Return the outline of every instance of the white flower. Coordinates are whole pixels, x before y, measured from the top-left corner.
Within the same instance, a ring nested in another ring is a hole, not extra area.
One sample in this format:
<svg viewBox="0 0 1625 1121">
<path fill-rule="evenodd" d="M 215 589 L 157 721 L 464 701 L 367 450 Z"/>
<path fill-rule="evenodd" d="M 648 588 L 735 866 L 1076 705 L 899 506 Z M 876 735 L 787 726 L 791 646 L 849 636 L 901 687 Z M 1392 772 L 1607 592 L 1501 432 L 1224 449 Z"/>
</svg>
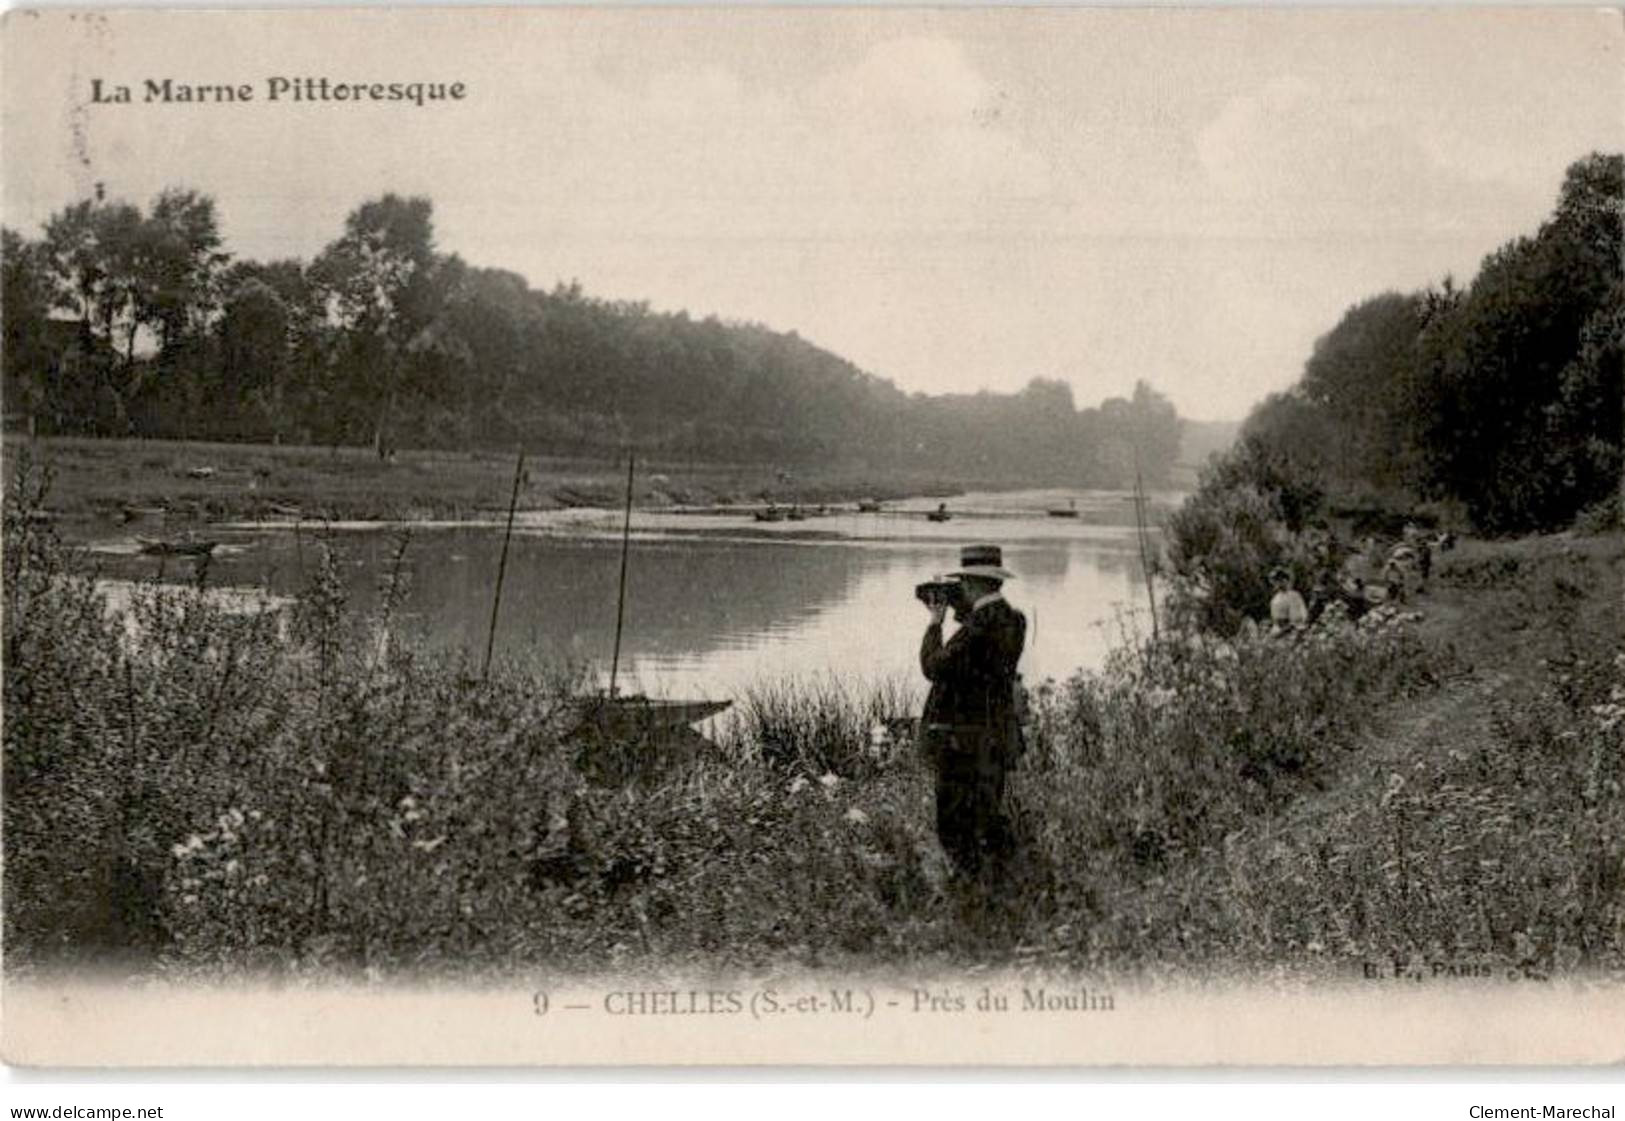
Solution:
<svg viewBox="0 0 1625 1121">
<path fill-rule="evenodd" d="M 832 772 L 826 772 L 819 780 L 820 784 L 827 789 L 833 789 L 841 782 L 840 778 Z"/>
<path fill-rule="evenodd" d="M 848 823 L 859 825 L 867 823 L 868 819 L 868 815 L 859 808 L 853 807 L 845 813 L 844 818 Z"/>
<path fill-rule="evenodd" d="M 802 790 L 807 788 L 810 784 L 807 778 L 801 775 L 797 775 L 789 785 L 788 792 L 793 795 L 798 793 Z"/>
</svg>

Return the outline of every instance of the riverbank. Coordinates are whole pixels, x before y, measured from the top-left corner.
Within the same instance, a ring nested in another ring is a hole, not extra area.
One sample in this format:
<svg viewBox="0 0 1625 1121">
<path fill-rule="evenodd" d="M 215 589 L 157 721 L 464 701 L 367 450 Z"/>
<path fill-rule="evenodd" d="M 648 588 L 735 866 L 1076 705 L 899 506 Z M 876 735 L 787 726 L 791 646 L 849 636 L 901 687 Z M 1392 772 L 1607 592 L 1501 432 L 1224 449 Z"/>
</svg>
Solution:
<svg viewBox="0 0 1625 1121">
<path fill-rule="evenodd" d="M 260 520 L 295 512 L 310 520 L 398 521 L 479 518 L 504 512 L 513 492 L 515 458 L 497 454 L 403 451 L 386 463 L 367 449 L 53 437 L 34 440 L 8 435 L 3 448 L 8 475 L 22 454 L 53 472 L 48 511 L 64 518 L 113 518 L 128 510 L 159 510 L 173 521 Z M 782 470 L 775 466 L 654 461 L 639 463 L 633 499 L 640 508 L 770 502 L 808 505 L 913 496 L 949 496 L 991 481 L 896 473 Z M 528 456 L 518 498 L 520 510 L 541 511 L 587 506 L 614 509 L 625 501 L 625 462 Z"/>
<path fill-rule="evenodd" d="M 1428 591 L 1405 606 L 1406 630 L 1426 651 L 1426 677 L 1396 694 L 1380 690 L 1362 701 L 1364 729 L 1341 749 L 1310 759 L 1294 795 L 1172 859 L 1136 869 L 1132 858 L 1101 869 L 1099 918 L 1081 938 L 1052 940 L 1038 955 L 1059 962 L 1086 956 L 1129 963 L 1158 960 L 1255 976 L 1305 973 L 1358 984 L 1380 983 L 1540 983 L 1594 976 L 1625 980 L 1625 676 L 1624 538 L 1618 532 L 1597 536 L 1554 535 L 1499 541 L 1469 540 L 1437 559 Z M 1320 719 L 1302 700 L 1294 667 L 1265 698 L 1277 728 Z"/>
<path fill-rule="evenodd" d="M 1040 695 L 1032 746 L 1014 781 L 1025 840 L 1018 878 L 983 896 L 950 881 L 932 830 L 931 775 L 894 724 L 899 698 L 806 681 L 741 696 L 717 743 L 670 755 L 645 744 L 582 741 L 571 721 L 578 677 L 499 664 L 487 681 L 466 664 L 389 641 L 395 598 L 359 619 L 346 609 L 328 561 L 318 563 L 297 606 L 259 619 L 218 611 L 206 597 L 136 596 L 137 632 L 110 618 L 41 521 L 15 501 L 6 512 L 7 969 L 78 960 L 195 974 L 466 975 L 522 969 L 692 972 L 783 967 L 957 969 L 986 963 L 1067 971 L 1356 980 L 1366 961 L 1473 970 L 1594 973 L 1621 969 L 1622 751 L 1625 669 L 1619 664 L 1621 537 L 1466 543 L 1439 561 L 1432 588 L 1406 611 L 1316 632 L 1303 641 L 1184 642 L 1122 652 L 1102 673 L 1082 675 Z"/>
</svg>

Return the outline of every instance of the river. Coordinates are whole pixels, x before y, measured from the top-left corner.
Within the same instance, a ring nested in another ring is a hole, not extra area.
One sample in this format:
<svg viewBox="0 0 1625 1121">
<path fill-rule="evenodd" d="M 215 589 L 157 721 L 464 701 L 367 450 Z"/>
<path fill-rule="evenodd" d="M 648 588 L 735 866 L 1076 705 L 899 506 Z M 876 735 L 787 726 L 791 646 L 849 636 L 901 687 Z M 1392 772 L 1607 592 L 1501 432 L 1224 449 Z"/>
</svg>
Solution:
<svg viewBox="0 0 1625 1121">
<path fill-rule="evenodd" d="M 935 524 L 922 516 L 937 500 L 891 503 L 880 513 L 837 512 L 800 521 L 757 523 L 748 510 L 730 514 L 640 510 L 633 513 L 619 685 L 655 696 L 737 696 L 756 684 L 836 675 L 849 682 L 915 681 L 917 645 L 927 614 L 912 594 L 915 583 L 955 566 L 962 542 L 997 542 L 1018 578 L 1006 585 L 1007 598 L 1027 614 L 1030 634 L 1021 669 L 1029 683 L 1099 666 L 1128 625 L 1144 624 L 1145 590 L 1131 500 L 1123 492 L 1030 492 L 964 495 L 948 501 L 953 520 Z M 520 514 L 510 548 L 496 637 L 497 658 L 535 666 L 565 660 L 592 665 L 601 680 L 607 675 L 614 641 L 622 514 L 598 509 Z M 401 626 L 416 639 L 444 649 L 469 651 L 477 662 L 485 647 L 503 535 L 501 522 L 412 525 L 405 566 L 410 581 Z M 212 584 L 296 591 L 317 561 L 320 537 L 314 527 L 237 525 L 207 530 L 222 541 L 208 575 Z M 328 532 L 353 602 L 364 609 L 375 602 L 395 544 L 387 526 L 339 525 Z M 165 579 L 184 576 L 192 562 L 136 556 L 134 538 L 128 529 L 92 542 L 110 576 L 141 576 L 165 564 Z M 1154 495 L 1153 510 L 1168 509 L 1178 495 Z M 1047 510 L 1071 504 L 1078 516 L 1054 517 Z"/>
</svg>

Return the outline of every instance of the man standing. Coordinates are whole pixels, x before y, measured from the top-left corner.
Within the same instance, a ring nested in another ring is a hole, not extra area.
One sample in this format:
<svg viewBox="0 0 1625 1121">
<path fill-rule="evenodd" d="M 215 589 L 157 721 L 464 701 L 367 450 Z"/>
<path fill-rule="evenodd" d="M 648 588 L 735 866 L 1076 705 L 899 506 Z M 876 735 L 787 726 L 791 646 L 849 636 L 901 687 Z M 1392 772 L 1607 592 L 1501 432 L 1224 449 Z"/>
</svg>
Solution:
<svg viewBox="0 0 1625 1121">
<path fill-rule="evenodd" d="M 1002 584 L 1014 575 L 1002 567 L 1002 552 L 997 545 L 974 545 L 961 550 L 961 568 L 952 574 L 962 591 L 955 615 L 962 623 L 949 642 L 943 642 L 943 620 L 949 605 L 939 600 L 930 604 L 931 620 L 921 644 L 920 665 L 931 686 L 922 717 L 923 744 L 937 772 L 937 831 L 945 851 L 959 873 L 978 879 L 1000 871 L 1014 849 L 1014 833 L 1004 806 L 1005 779 L 1021 750 L 1021 733 L 1016 706 L 1017 666 L 1025 639 L 1026 618 L 1003 599 Z"/>
</svg>

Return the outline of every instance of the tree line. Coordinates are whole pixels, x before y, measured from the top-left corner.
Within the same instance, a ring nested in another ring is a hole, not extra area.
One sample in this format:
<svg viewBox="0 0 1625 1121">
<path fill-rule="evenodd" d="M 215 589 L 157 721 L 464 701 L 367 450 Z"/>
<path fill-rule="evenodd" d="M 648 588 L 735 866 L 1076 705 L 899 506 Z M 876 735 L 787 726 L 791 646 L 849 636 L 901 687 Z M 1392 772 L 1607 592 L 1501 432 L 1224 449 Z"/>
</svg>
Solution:
<svg viewBox="0 0 1625 1121">
<path fill-rule="evenodd" d="M 1596 503 L 1617 500 L 1622 479 L 1622 355 L 1625 351 L 1625 236 L 1625 165 L 1620 154 L 1593 153 L 1568 167 L 1554 211 L 1533 235 L 1514 238 L 1489 255 L 1466 288 L 1448 278 L 1426 291 L 1378 294 L 1353 306 L 1315 346 L 1296 385 L 1258 405 L 1242 428 L 1254 460 L 1273 459 L 1316 478 L 1329 497 L 1399 506 L 1432 503 L 1458 510 L 1481 531 L 1510 532 L 1563 527 Z"/>
<path fill-rule="evenodd" d="M 1464 289 L 1449 278 L 1422 292 L 1378 294 L 1355 305 L 1316 344 L 1296 385 L 1263 401 L 1246 420 L 1234 448 L 1207 464 L 1197 488 L 1166 525 L 1170 610 L 1205 629 L 1228 633 L 1267 614 L 1272 569 L 1284 567 L 1301 590 L 1333 587 L 1355 538 L 1389 539 L 1406 523 L 1464 525 L 1492 535 L 1567 528 L 1618 529 L 1625 509 L 1621 428 L 1625 418 L 1625 228 L 1625 160 L 1618 154 L 1591 154 L 1568 167 L 1555 210 L 1533 235 L 1514 238 L 1489 255 Z"/>
<path fill-rule="evenodd" d="M 651 454 L 700 460 L 913 469 L 975 479 L 1108 485 L 1130 482 L 1138 469 L 1151 484 L 1164 481 L 1177 456 L 1181 423 L 1171 403 L 1142 381 L 1130 396 L 1079 410 L 1067 383 L 1036 378 L 1017 394 L 913 395 L 790 332 L 591 297 L 575 282 L 540 291 L 509 270 L 475 267 L 436 248 L 430 200 L 387 193 L 350 211 L 339 234 L 312 261 L 234 259 L 224 248 L 214 199 L 172 186 L 144 208 L 97 194 L 53 213 L 37 239 L 3 231 L 5 366 L 8 421 L 39 433 L 373 446 L 382 456 L 399 447 L 502 449 L 525 446 L 558 454 L 611 454 L 629 445 Z"/>
</svg>

